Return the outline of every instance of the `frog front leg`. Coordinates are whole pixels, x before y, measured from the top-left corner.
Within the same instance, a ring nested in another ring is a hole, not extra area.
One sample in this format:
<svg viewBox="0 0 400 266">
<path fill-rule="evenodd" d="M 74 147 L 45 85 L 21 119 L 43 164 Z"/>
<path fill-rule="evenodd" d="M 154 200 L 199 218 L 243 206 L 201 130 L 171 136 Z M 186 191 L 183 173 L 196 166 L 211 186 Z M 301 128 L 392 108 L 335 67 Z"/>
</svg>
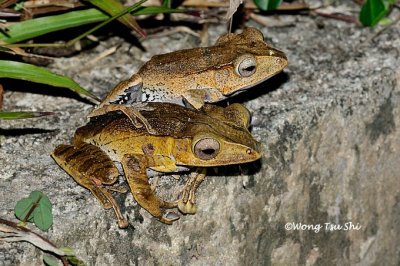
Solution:
<svg viewBox="0 0 400 266">
<path fill-rule="evenodd" d="M 131 189 L 132 194 L 139 205 L 145 209 L 152 215 L 162 222 L 167 224 L 171 224 L 180 217 L 173 213 L 163 214 L 161 208 L 168 209 L 177 207 L 177 203 L 165 201 L 156 196 L 149 183 L 146 170 L 149 167 L 159 166 L 158 158 L 144 155 L 125 155 L 122 160 L 122 163 L 127 181 Z"/>
<path fill-rule="evenodd" d="M 178 200 L 178 208 L 182 213 L 187 214 L 195 214 L 197 210 L 195 195 L 197 189 L 203 181 L 206 175 L 206 168 L 198 168 L 190 174 L 182 193 L 181 199 Z"/>
<path fill-rule="evenodd" d="M 219 90 L 211 88 L 197 88 L 195 89 L 190 89 L 185 91 L 182 95 L 183 101 L 185 106 L 190 108 L 191 107 L 197 110 L 201 109 L 204 105 L 206 103 L 211 103 L 220 101 L 226 98 Z"/>
<path fill-rule="evenodd" d="M 112 185 L 116 182 L 119 175 L 118 169 L 110 158 L 99 147 L 86 143 L 82 143 L 76 146 L 68 145 L 58 145 L 51 155 L 60 167 L 64 169 L 68 174 L 72 176 L 75 181 L 82 186 L 90 190 L 92 194 L 96 197 L 105 209 L 113 208 L 118 220 L 118 224 L 120 228 L 126 228 L 128 225 L 128 221 L 123 216 L 118 205 L 110 192 L 113 188 Z M 126 191 L 119 190 L 119 192 L 125 193 Z"/>
<path fill-rule="evenodd" d="M 140 110 L 146 110 L 153 111 L 149 108 L 145 104 L 141 102 L 143 82 L 141 77 L 136 74 L 129 79 L 121 82 L 114 87 L 104 99 L 88 116 L 89 118 L 91 117 L 100 116 L 113 111 L 120 111 L 126 115 L 132 122 L 136 126 L 134 127 L 140 128 L 144 125 L 149 133 L 154 134 L 154 130 L 148 122 L 146 118 L 141 115 Z M 139 119 L 141 123 L 136 120 Z"/>
</svg>

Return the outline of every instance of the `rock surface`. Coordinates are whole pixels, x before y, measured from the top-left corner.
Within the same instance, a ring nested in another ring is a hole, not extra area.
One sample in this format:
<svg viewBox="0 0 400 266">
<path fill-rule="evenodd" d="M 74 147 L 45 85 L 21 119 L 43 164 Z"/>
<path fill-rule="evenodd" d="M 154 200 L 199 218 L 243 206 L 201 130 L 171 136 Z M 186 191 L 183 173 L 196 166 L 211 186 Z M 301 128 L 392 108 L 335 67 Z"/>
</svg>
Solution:
<svg viewBox="0 0 400 266">
<path fill-rule="evenodd" d="M 285 27 L 263 28 L 255 24 L 247 24 L 260 28 L 268 40 L 287 54 L 291 65 L 282 74 L 238 96 L 234 101 L 241 101 L 252 111 L 257 122 L 252 131 L 255 137 L 263 143 L 264 155 L 262 161 L 210 175 L 200 188 L 198 195 L 198 214 L 183 217 L 172 226 L 163 225 L 137 206 L 130 194 L 117 199 L 126 205 L 124 212 L 129 217 L 131 225 L 126 231 L 118 229 L 112 212 L 103 210 L 89 192 L 78 185 L 54 163 L 49 154 L 57 144 L 70 142 L 76 128 L 85 123 L 85 116 L 93 106 L 71 97 L 63 97 L 49 89 L 37 94 L 24 92 L 23 88 L 33 84 L 19 82 L 9 83 L 6 89 L 17 89 L 6 93 L 4 109 L 9 110 L 23 110 L 54 111 L 58 114 L 41 119 L 8 122 L 0 121 L 0 217 L 13 220 L 13 209 L 16 202 L 34 190 L 40 190 L 47 194 L 53 203 L 54 225 L 46 235 L 60 246 L 71 246 L 76 252 L 77 256 L 89 265 L 298 265 L 400 265 L 400 133 L 399 129 L 400 121 L 400 23 L 395 24 L 382 33 L 343 22 L 306 16 L 282 15 L 275 18 L 287 22 Z M 116 37 L 74 57 L 57 59 L 51 67 L 53 71 L 71 76 L 83 86 L 102 96 L 119 81 L 128 77 L 153 55 L 199 45 L 195 37 L 181 33 L 143 41 L 146 53 Z M 0 265 L 41 265 L 42 252 L 26 243 L 12 243 L 0 242 Z M 167 178 L 160 181 L 160 193 L 177 191 L 183 182 Z M 91 62 L 100 53 L 109 48 L 122 43 L 116 54 Z M 212 41 L 225 31 L 223 26 L 209 28 Z"/>
</svg>

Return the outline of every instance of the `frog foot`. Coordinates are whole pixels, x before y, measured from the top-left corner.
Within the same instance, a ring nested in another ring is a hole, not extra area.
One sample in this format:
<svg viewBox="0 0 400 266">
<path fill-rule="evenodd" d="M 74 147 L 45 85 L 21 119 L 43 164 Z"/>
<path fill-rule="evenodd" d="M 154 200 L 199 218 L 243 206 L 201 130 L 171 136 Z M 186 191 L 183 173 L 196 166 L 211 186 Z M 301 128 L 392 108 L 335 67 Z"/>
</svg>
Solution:
<svg viewBox="0 0 400 266">
<path fill-rule="evenodd" d="M 156 109 L 153 107 L 149 106 L 147 102 L 134 102 L 136 103 L 132 103 L 131 106 L 136 109 L 140 111 L 153 111 Z"/>
<path fill-rule="evenodd" d="M 206 174 L 206 170 L 205 168 L 201 169 L 200 168 L 195 171 L 191 173 L 187 181 L 183 190 L 182 197 L 177 202 L 178 210 L 185 214 L 195 214 L 197 211 L 196 200 L 196 196 L 195 194 L 197 189 L 204 179 Z"/>
<path fill-rule="evenodd" d="M 121 228 L 127 228 L 129 224 L 127 219 L 122 215 L 120 208 L 118 204 L 113 197 L 110 191 L 107 189 L 103 187 L 99 187 L 99 188 L 102 192 L 102 194 L 106 197 L 108 201 L 111 205 L 116 215 L 117 219 L 118 227 Z"/>
<path fill-rule="evenodd" d="M 197 206 L 192 202 L 191 201 L 183 202 L 183 200 L 179 200 L 178 203 L 178 207 L 179 211 L 180 211 L 185 214 L 195 214 L 197 211 Z"/>
</svg>

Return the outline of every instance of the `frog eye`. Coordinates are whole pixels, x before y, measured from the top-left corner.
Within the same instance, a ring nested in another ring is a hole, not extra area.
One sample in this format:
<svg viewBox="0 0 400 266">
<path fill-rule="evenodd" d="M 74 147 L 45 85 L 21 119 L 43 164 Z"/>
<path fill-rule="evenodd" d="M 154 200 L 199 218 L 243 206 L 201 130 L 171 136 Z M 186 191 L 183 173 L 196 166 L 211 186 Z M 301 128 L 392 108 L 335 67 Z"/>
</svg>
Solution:
<svg viewBox="0 0 400 266">
<path fill-rule="evenodd" d="M 242 56 L 236 60 L 236 73 L 242 77 L 248 77 L 255 73 L 256 69 L 256 61 L 254 57 L 250 55 L 245 55 L 243 56 Z"/>
<path fill-rule="evenodd" d="M 205 160 L 209 160 L 215 158 L 218 154 L 220 150 L 220 145 L 218 141 L 212 138 L 207 137 L 209 138 L 204 138 L 197 141 L 194 145 L 194 154 L 199 158 Z"/>
</svg>

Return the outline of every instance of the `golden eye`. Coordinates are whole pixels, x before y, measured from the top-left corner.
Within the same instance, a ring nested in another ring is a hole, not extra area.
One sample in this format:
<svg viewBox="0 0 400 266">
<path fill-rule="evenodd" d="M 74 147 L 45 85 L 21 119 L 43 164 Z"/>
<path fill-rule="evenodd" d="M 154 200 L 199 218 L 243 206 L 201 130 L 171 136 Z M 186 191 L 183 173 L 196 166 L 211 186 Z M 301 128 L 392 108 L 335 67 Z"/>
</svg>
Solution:
<svg viewBox="0 0 400 266">
<path fill-rule="evenodd" d="M 239 58 L 236 63 L 236 70 L 237 74 L 243 77 L 248 77 L 254 74 L 256 70 L 256 61 L 254 57 L 250 55 L 244 55 Z"/>
<path fill-rule="evenodd" d="M 212 138 L 204 138 L 197 141 L 194 146 L 194 154 L 199 158 L 205 160 L 209 160 L 215 158 L 218 154 L 220 150 L 220 145 L 218 141 Z"/>
</svg>

